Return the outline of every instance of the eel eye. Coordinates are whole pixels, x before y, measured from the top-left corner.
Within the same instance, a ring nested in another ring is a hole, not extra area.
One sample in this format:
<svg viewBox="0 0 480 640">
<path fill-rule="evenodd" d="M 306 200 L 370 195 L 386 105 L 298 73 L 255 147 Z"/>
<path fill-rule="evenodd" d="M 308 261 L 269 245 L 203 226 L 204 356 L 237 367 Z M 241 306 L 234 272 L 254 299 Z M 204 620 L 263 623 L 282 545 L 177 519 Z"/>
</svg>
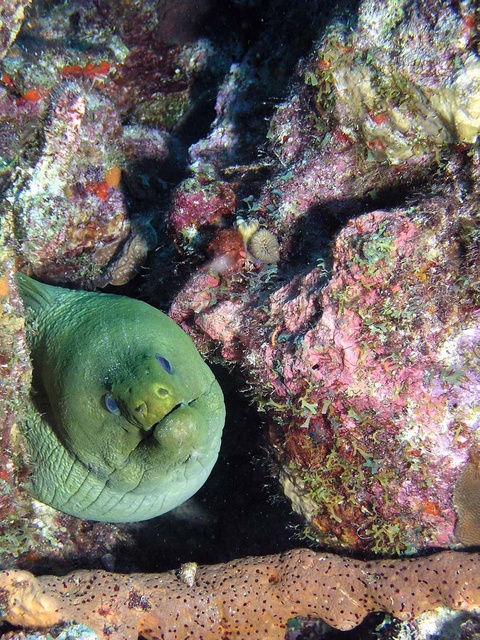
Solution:
<svg viewBox="0 0 480 640">
<path fill-rule="evenodd" d="M 172 366 L 169 360 L 166 358 L 156 353 L 155 357 L 158 362 L 167 373 L 172 374 L 173 372 Z"/>
<path fill-rule="evenodd" d="M 120 415 L 120 409 L 116 401 L 110 394 L 106 394 L 104 397 L 104 404 L 107 411 L 115 415 Z"/>
</svg>

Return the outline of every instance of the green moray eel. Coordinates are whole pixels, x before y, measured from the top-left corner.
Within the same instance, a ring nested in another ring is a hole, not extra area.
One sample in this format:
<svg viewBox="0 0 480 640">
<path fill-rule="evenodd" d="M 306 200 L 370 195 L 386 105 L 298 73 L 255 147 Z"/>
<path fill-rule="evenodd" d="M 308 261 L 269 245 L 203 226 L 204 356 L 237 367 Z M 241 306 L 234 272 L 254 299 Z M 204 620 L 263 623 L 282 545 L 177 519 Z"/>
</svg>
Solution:
<svg viewBox="0 0 480 640">
<path fill-rule="evenodd" d="M 33 402 L 43 417 L 27 424 L 25 434 L 33 471 L 33 494 L 39 500 L 59 510 L 84 519 L 113 522 L 141 521 L 160 515 L 177 506 L 194 494 L 207 479 L 217 459 L 225 417 L 223 396 L 219 384 L 190 339 L 168 316 L 144 302 L 117 295 L 74 290 L 43 284 L 19 273 L 16 280 L 27 311 L 28 340 L 33 364 Z"/>
</svg>

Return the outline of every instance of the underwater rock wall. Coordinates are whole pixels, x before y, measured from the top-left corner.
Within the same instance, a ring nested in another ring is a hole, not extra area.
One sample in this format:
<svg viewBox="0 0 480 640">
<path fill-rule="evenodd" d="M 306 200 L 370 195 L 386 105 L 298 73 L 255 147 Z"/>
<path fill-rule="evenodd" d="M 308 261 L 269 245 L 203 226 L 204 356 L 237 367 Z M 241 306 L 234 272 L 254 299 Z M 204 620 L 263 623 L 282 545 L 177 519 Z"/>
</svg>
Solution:
<svg viewBox="0 0 480 640">
<path fill-rule="evenodd" d="M 276 108 L 267 137 L 270 167 L 250 166 L 253 175 L 268 171 L 257 196 L 246 197 L 238 210 L 277 236 L 281 248 L 275 269 L 252 259 L 222 273 L 214 260 L 192 276 L 173 302 L 171 313 L 207 350 L 220 346 L 222 358 L 241 364 L 255 404 L 264 412 L 279 465 L 278 477 L 294 508 L 312 525 L 304 534 L 334 549 L 364 549 L 377 553 L 411 553 L 423 547 L 478 543 L 478 488 L 462 479 L 477 468 L 479 440 L 478 191 L 479 63 L 473 6 L 425 3 L 361 3 L 355 19 L 332 21 L 308 58 L 300 63 L 291 97 Z M 221 165 L 233 139 L 230 106 L 238 94 L 230 89 L 209 137 L 189 150 L 196 165 L 209 161 L 221 177 L 236 167 Z M 187 244 L 201 243 L 202 228 L 195 237 L 190 228 Z M 186 214 L 175 209 L 170 214 L 175 223 Z M 219 139 L 226 144 L 221 156 L 215 154 Z"/>
<path fill-rule="evenodd" d="M 359 216 L 338 235 L 334 245 L 332 274 L 327 285 L 323 267 L 297 276 L 258 303 L 258 290 L 249 298 L 222 294 L 222 282 L 195 276 L 172 305 L 172 317 L 185 324 L 187 298 L 196 314 L 196 326 L 221 343 L 223 356 L 242 363 L 252 387 L 252 394 L 270 424 L 270 435 L 280 463 L 279 478 L 295 509 L 314 525 L 319 540 L 334 547 L 369 549 L 377 553 L 400 553 L 428 546 L 449 546 L 458 542 L 454 532 L 459 505 L 453 499 L 455 484 L 470 459 L 476 460 L 479 380 L 478 359 L 479 320 L 462 261 L 460 240 L 453 241 L 452 227 L 456 224 L 445 209 L 446 199 L 434 198 L 423 202 L 417 216 L 397 207 L 394 213 L 379 211 Z M 462 543 L 476 542 L 478 510 Z M 476 488 L 465 498 L 475 510 Z"/>
<path fill-rule="evenodd" d="M 219 363 L 236 365 L 269 429 L 273 468 L 293 506 L 307 522 L 303 534 L 333 549 L 361 550 L 389 556 L 426 548 L 478 543 L 478 135 L 480 125 L 480 64 L 474 2 L 367 1 L 336 6 L 330 13 L 321 2 L 259 3 L 261 20 L 255 20 L 246 3 L 233 2 L 215 18 L 211 4 L 198 2 L 198 14 L 160 12 L 155 2 L 113 7 L 103 2 L 32 5 L 21 31 L 5 22 L 7 33 L 0 84 L 0 188 L 2 193 L 2 360 L 8 381 L 2 390 L 4 443 L 26 410 L 30 372 L 23 333 L 23 312 L 11 277 L 17 267 L 48 281 L 90 288 L 128 284 L 127 291 L 164 307 L 173 299 L 170 314 Z M 130 532 L 120 528 L 83 523 L 35 507 L 24 496 L 17 542 L 4 553 L 4 566 L 12 566 L 19 555 L 29 562 L 50 558 L 62 563 L 62 551 L 78 561 L 109 556 L 118 542 L 128 544 Z M 9 447 L 3 449 L 6 512 L 12 513 L 20 499 L 11 488 L 28 480 L 28 466 L 13 465 Z M 15 444 L 14 461 L 23 459 L 21 444 Z"/>
</svg>

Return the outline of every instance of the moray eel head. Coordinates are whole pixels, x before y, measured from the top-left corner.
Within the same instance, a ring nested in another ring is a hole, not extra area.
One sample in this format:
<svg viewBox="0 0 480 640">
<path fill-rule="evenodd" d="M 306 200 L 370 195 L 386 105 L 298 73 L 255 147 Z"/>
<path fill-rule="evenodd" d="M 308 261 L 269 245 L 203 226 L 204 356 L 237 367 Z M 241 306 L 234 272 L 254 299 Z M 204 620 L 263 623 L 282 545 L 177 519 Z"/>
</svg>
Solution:
<svg viewBox="0 0 480 640">
<path fill-rule="evenodd" d="M 70 290 L 39 283 L 19 274 L 17 279 L 22 297 L 28 310 L 29 338 L 34 369 L 34 403 L 45 418 L 27 426 L 25 433 L 34 471 L 33 492 L 38 499 L 60 510 L 82 518 L 115 522 L 144 520 L 161 514 L 179 505 L 203 485 L 217 458 L 225 416 L 222 392 L 211 371 L 201 358 L 189 337 L 167 316 L 146 303 L 121 296 Z"/>
</svg>

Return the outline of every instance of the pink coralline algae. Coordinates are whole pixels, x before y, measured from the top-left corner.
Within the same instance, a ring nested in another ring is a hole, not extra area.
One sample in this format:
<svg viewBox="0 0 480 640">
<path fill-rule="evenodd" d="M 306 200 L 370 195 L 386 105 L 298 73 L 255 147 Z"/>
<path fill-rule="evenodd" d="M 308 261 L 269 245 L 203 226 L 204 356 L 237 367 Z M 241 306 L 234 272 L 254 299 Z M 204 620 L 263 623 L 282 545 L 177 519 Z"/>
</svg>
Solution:
<svg viewBox="0 0 480 640">
<path fill-rule="evenodd" d="M 422 230 L 412 221 L 397 212 L 394 217 L 377 212 L 357 219 L 357 223 L 341 232 L 334 248 L 335 263 L 331 283 L 323 290 L 319 303 L 323 315 L 306 331 L 296 353 L 289 357 L 279 340 L 263 353 L 277 377 L 271 381 L 283 402 L 295 397 L 294 424 L 285 435 L 281 426 L 275 429 L 280 458 L 287 460 L 280 477 L 295 506 L 316 525 L 326 542 L 337 539 L 347 545 L 371 548 L 375 551 L 414 549 L 423 544 L 446 545 L 454 543 L 456 515 L 452 503 L 453 488 L 470 449 L 477 447 L 478 406 L 469 393 L 473 384 L 478 398 L 478 360 L 461 346 L 462 336 L 475 336 L 478 345 L 480 330 L 478 315 L 473 312 L 472 302 L 462 291 L 458 257 L 448 229 L 443 230 L 443 238 Z M 287 301 L 281 296 L 274 301 L 274 307 Z M 431 211 L 430 224 L 437 212 Z M 288 316 L 288 307 L 280 315 Z"/>
<path fill-rule="evenodd" d="M 457 10 L 450 5 L 415 3 L 401 9 L 395 1 L 379 4 L 367 0 L 359 4 L 357 27 L 335 19 L 298 69 L 300 79 L 289 98 L 276 108 L 267 136 L 271 163 L 270 176 L 248 203 L 249 211 L 280 239 L 279 263 L 273 268 L 246 262 L 241 272 L 208 280 L 194 273 L 173 301 L 170 314 L 206 349 L 217 349 L 223 358 L 242 364 L 253 400 L 265 417 L 278 466 L 278 477 L 293 506 L 309 524 L 302 533 L 334 549 L 362 550 L 382 554 L 412 553 L 419 549 L 478 543 L 478 485 L 470 480 L 477 475 L 480 417 L 478 242 L 478 159 L 475 145 L 480 129 L 480 67 L 472 30 L 473 4 L 467 2 Z M 232 162 L 242 130 L 226 139 L 234 112 L 226 109 L 236 92 L 226 92 L 223 113 L 219 113 L 209 137 L 189 150 L 200 172 L 202 157 L 221 175 L 228 174 L 221 162 Z M 248 85 L 248 69 L 237 70 L 237 77 Z"/>
<path fill-rule="evenodd" d="M 222 346 L 223 357 L 242 361 L 260 409 L 266 412 L 272 441 L 280 465 L 279 478 L 295 509 L 312 525 L 319 540 L 333 547 L 367 549 L 380 553 L 398 553 L 427 546 L 447 546 L 460 542 L 455 533 L 457 514 L 452 500 L 455 484 L 477 443 L 479 378 L 477 349 L 480 338 L 480 317 L 462 283 L 461 249 L 451 237 L 455 227 L 441 199 L 431 199 L 413 216 L 404 210 L 371 212 L 355 219 L 340 232 L 333 247 L 333 273 L 327 287 L 323 268 L 316 268 L 274 291 L 259 306 L 256 296 L 240 298 L 233 292 L 211 295 L 209 307 L 197 308 L 194 324 Z M 188 314 L 178 314 L 180 301 L 196 294 L 187 286 L 172 307 L 173 316 L 188 326 Z"/>
<path fill-rule="evenodd" d="M 194 239 L 200 229 L 207 226 L 219 227 L 224 217 L 233 214 L 236 204 L 236 196 L 231 186 L 226 183 L 218 181 L 193 177 L 184 181 L 174 193 L 170 216 L 170 224 L 175 234 L 181 234 L 186 243 Z"/>
</svg>

